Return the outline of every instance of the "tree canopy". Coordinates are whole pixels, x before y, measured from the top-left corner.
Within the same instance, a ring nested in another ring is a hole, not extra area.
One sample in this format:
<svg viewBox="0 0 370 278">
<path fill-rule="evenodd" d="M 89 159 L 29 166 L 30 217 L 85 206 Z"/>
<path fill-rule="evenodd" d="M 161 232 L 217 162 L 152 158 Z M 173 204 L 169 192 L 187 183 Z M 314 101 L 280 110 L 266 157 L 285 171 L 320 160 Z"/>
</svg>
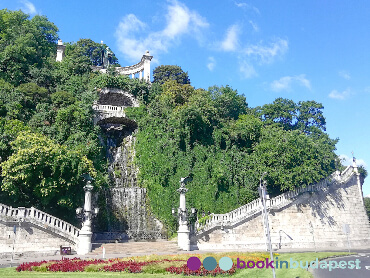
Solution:
<svg viewBox="0 0 370 278">
<path fill-rule="evenodd" d="M 42 68 L 50 55 L 55 55 L 58 28 L 44 16 L 35 15 L 32 19 L 21 11 L 10 11 L 5 9 L 0 11 L 0 78 L 4 79 L 14 85 L 18 85 L 26 80 L 31 79 L 31 70 Z"/>
<path fill-rule="evenodd" d="M 187 194 L 189 205 L 203 211 L 210 211 L 216 213 L 225 213 L 257 198 L 259 179 L 263 172 L 267 171 L 268 190 L 272 196 L 294 188 L 315 183 L 326 177 L 339 167 L 339 161 L 334 151 L 337 140 L 333 140 L 322 130 L 325 120 L 322 115 L 322 105 L 315 102 L 295 102 L 288 100 L 278 99 L 272 104 L 255 109 L 247 107 L 246 98 L 228 86 L 224 87 L 213 86 L 207 90 L 194 88 L 188 84 L 180 84 L 173 79 L 164 83 L 160 89 L 156 88 L 155 94 L 151 102 L 144 107 L 130 109 L 127 114 L 138 121 L 139 130 L 137 134 L 136 161 L 139 167 L 139 185 L 147 187 L 152 209 L 159 218 L 168 224 L 171 229 L 175 230 L 176 224 L 171 215 L 171 208 L 177 206 L 178 198 L 176 190 L 181 177 L 192 175 L 193 179 L 188 185 L 189 190 Z M 316 126 L 321 132 L 313 134 L 310 126 Z M 290 113 L 285 111 L 286 106 L 291 107 Z"/>
<path fill-rule="evenodd" d="M 153 71 L 153 83 L 157 83 L 161 85 L 165 83 L 166 81 L 173 80 L 180 84 L 190 84 L 190 80 L 187 72 L 184 72 L 180 66 L 174 65 L 163 65 L 156 67 Z"/>
</svg>

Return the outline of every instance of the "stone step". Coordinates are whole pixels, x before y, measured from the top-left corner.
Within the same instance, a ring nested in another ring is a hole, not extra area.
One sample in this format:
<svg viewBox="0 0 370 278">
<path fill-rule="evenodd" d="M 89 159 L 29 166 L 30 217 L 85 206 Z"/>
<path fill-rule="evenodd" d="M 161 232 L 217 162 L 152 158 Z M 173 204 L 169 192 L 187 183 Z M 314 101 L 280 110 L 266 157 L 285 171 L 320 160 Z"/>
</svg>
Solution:
<svg viewBox="0 0 370 278">
<path fill-rule="evenodd" d="M 177 242 L 171 241 L 158 241 L 156 242 L 135 242 L 115 243 L 93 244 L 93 251 L 89 254 L 102 254 L 103 250 L 103 246 L 105 249 L 105 254 L 124 254 L 129 255 L 142 254 L 175 253 L 181 250 L 177 247 Z"/>
</svg>

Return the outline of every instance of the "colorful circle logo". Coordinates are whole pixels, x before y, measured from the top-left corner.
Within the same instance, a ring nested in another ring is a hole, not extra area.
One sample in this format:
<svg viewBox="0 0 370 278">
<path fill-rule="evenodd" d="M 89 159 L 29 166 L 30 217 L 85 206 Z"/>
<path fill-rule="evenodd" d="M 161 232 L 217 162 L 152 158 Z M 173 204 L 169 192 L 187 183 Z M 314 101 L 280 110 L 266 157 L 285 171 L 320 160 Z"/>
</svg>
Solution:
<svg viewBox="0 0 370 278">
<path fill-rule="evenodd" d="M 219 266 L 221 270 L 226 271 L 230 270 L 232 268 L 233 264 L 232 259 L 228 257 L 222 257 L 219 261 Z M 214 270 L 217 266 L 217 262 L 215 258 L 213 257 L 206 257 L 203 261 L 203 266 L 206 270 L 210 271 Z M 189 269 L 194 271 L 198 270 L 201 266 L 202 264 L 199 258 L 197 257 L 190 257 L 187 262 L 187 265 Z"/>
<path fill-rule="evenodd" d="M 201 261 L 200 260 L 198 257 L 190 257 L 187 262 L 187 267 L 191 270 L 195 271 L 199 269 L 201 265 Z"/>
</svg>

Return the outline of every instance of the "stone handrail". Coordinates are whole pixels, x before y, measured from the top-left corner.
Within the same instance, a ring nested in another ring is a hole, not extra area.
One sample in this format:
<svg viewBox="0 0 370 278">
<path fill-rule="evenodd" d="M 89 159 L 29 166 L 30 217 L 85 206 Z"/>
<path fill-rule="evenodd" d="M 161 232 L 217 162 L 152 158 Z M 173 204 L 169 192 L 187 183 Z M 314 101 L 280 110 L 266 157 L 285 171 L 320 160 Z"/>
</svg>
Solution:
<svg viewBox="0 0 370 278">
<path fill-rule="evenodd" d="M 80 231 L 81 230 L 67 222 L 60 219 L 44 212 L 33 207 L 29 208 L 20 207 L 16 208 L 2 204 L 0 204 L 0 217 L 8 221 L 21 221 L 30 222 L 34 224 L 58 234 L 59 235 L 66 238 L 75 243 L 79 242 L 77 238 L 78 236 Z"/>
<path fill-rule="evenodd" d="M 257 199 L 240 207 L 228 213 L 222 214 L 211 214 L 209 219 L 207 219 L 202 225 L 198 220 L 195 224 L 196 230 L 199 234 L 207 231 L 217 226 L 221 227 L 224 225 L 232 225 L 237 223 L 243 220 L 256 214 L 261 212 L 261 208 L 262 204 L 260 199 Z M 340 183 L 343 183 L 347 181 L 355 174 L 355 169 L 351 166 L 349 166 L 341 173 L 338 171 L 334 173 L 328 178 L 321 181 L 313 185 L 298 188 L 294 190 L 286 192 L 267 201 L 266 202 L 267 207 L 271 209 L 278 209 L 288 204 L 293 202 L 296 197 L 301 194 L 307 192 L 311 192 L 318 191 L 330 185 L 332 181 Z"/>
<path fill-rule="evenodd" d="M 103 105 L 96 104 L 92 106 L 95 111 L 106 113 L 104 114 L 108 114 L 109 117 L 125 117 L 125 115 L 124 108 L 125 110 L 126 106 L 121 106 Z"/>
<path fill-rule="evenodd" d="M 117 67 L 116 70 L 119 73 L 123 75 L 129 75 L 139 73 L 143 71 L 144 69 L 144 61 L 143 58 L 140 62 L 134 65 L 123 67 Z"/>
</svg>

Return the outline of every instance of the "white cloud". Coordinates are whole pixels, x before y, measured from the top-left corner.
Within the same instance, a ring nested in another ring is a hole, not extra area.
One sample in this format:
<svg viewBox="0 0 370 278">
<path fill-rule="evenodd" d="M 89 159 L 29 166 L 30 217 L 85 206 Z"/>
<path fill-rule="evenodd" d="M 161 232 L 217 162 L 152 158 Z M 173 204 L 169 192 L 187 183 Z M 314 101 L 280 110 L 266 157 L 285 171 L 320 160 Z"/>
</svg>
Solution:
<svg viewBox="0 0 370 278">
<path fill-rule="evenodd" d="M 242 2 L 240 3 L 235 2 L 235 4 L 236 6 L 241 8 L 246 7 L 247 7 L 247 4 Z"/>
<path fill-rule="evenodd" d="M 339 157 L 341 161 L 344 166 L 348 166 L 353 164 L 353 158 L 351 157 L 346 156 L 348 155 L 342 154 L 340 155 L 339 156 Z M 357 159 L 356 157 L 356 162 L 357 166 L 362 166 L 367 167 L 367 163 L 362 159 Z"/>
<path fill-rule="evenodd" d="M 286 76 L 274 81 L 270 84 L 270 86 L 272 90 L 277 92 L 282 91 L 290 91 L 295 84 L 300 86 L 305 87 L 308 89 L 311 89 L 311 85 L 309 80 L 306 78 L 304 74 L 300 74 L 302 75 L 294 76 Z"/>
<path fill-rule="evenodd" d="M 332 90 L 328 96 L 331 98 L 340 100 L 344 100 L 348 98 L 352 93 L 350 88 L 348 88 L 342 92 L 338 92 L 337 90 Z"/>
<path fill-rule="evenodd" d="M 242 74 L 243 77 L 246 78 L 251 78 L 257 76 L 257 74 L 253 66 L 254 65 L 252 65 L 246 61 L 241 61 L 239 65 L 239 69 Z"/>
<path fill-rule="evenodd" d="M 147 24 L 139 20 L 134 14 L 130 14 L 123 17 L 117 28 L 115 34 L 119 51 L 123 53 L 129 61 L 138 61 L 148 48 L 151 52 L 151 53 L 158 57 L 159 53 L 167 52 L 169 48 L 179 40 L 182 36 L 187 34 L 198 39 L 200 39 L 203 30 L 209 26 L 209 23 L 195 11 L 191 11 L 187 6 L 175 0 L 168 1 L 167 12 L 165 15 L 166 21 L 166 25 L 162 31 L 150 32 L 146 35 L 141 36 L 137 34 L 143 34 L 148 28 Z"/>
<path fill-rule="evenodd" d="M 239 2 L 234 2 L 237 7 L 248 10 L 249 8 L 249 10 L 253 10 L 255 13 L 260 14 L 260 13 L 259 9 L 252 5 L 246 4 L 248 3 L 243 2 L 237 3 Z"/>
<path fill-rule="evenodd" d="M 351 78 L 351 76 L 349 72 L 345 71 L 341 71 L 337 74 L 339 74 L 339 76 L 347 80 L 350 80 Z"/>
<path fill-rule="evenodd" d="M 221 42 L 221 49 L 225 51 L 233 51 L 237 50 L 238 44 L 238 35 L 240 31 L 240 29 L 238 25 L 236 24 L 228 28 L 225 39 Z"/>
<path fill-rule="evenodd" d="M 34 4 L 27 0 L 21 0 L 20 2 L 24 5 L 21 9 L 24 13 L 32 15 L 34 15 L 38 12 L 37 11 L 35 7 Z"/>
<path fill-rule="evenodd" d="M 269 63 L 273 62 L 274 58 L 277 57 L 284 55 L 287 52 L 288 48 L 288 41 L 283 39 L 278 38 L 275 42 L 271 43 L 270 46 L 261 45 L 261 44 L 257 45 L 253 45 L 246 47 L 243 51 L 246 55 L 253 58 L 258 60 L 261 63 Z"/>
<path fill-rule="evenodd" d="M 250 23 L 252 27 L 255 32 L 259 32 L 259 27 L 256 23 L 251 20 L 248 22 Z"/>
<path fill-rule="evenodd" d="M 212 70 L 214 69 L 216 65 L 216 61 L 214 57 L 208 57 L 208 60 L 207 67 L 210 71 L 214 71 Z"/>
</svg>

